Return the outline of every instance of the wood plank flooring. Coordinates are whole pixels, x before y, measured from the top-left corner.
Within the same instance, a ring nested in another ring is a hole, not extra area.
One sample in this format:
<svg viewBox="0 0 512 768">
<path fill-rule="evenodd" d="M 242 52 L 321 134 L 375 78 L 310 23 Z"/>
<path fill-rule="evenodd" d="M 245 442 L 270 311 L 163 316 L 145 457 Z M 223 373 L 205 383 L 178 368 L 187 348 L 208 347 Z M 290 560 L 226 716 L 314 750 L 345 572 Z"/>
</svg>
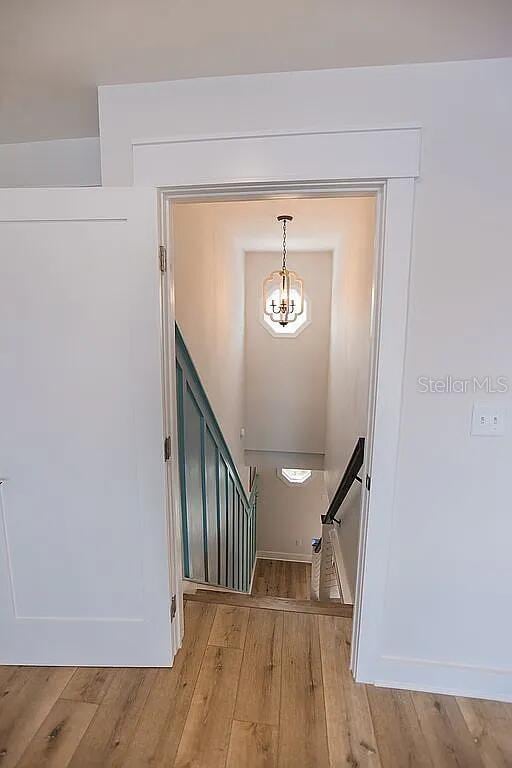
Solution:
<svg viewBox="0 0 512 768">
<path fill-rule="evenodd" d="M 251 595 L 262 597 L 276 597 L 300 600 L 309 600 L 311 591 L 311 564 L 298 562 L 263 559 L 258 559 L 256 564 Z"/>
<path fill-rule="evenodd" d="M 283 612 L 305 613 L 337 616 L 347 618 L 351 618 L 353 614 L 353 606 L 333 600 L 324 602 L 312 600 L 298 600 L 287 598 L 264 596 L 256 596 L 231 592 L 227 593 L 210 590 L 199 590 L 195 593 L 189 593 L 184 596 L 186 601 L 217 604 L 234 607 L 258 608 Z"/>
<path fill-rule="evenodd" d="M 241 609 L 259 608 L 278 611 L 323 614 L 351 618 L 353 614 L 353 606 L 344 604 L 338 600 L 321 601 L 310 600 L 311 565 L 307 563 L 264 559 L 257 559 L 251 595 L 241 593 L 198 589 L 196 593 L 189 593 L 184 596 L 188 600 L 230 606 L 234 609 Z"/>
<path fill-rule="evenodd" d="M 289 612 L 187 601 L 185 608 L 185 639 L 172 669 L 123 669 L 0 667 L 0 768 L 231 768 L 476 768 L 512 768 L 512 706 L 500 703 L 381 689 L 354 683 L 348 669 L 351 620 L 343 617 Z"/>
<path fill-rule="evenodd" d="M 172 669 L 18 668 L 0 667 L 0 768 L 346 768 L 512 768 L 512 705 L 390 690 L 354 684 L 349 669 L 351 630 L 351 606 L 309 600 L 310 564 L 258 560 L 251 596 L 210 591 L 188 595 L 185 607 L 185 639 Z"/>
</svg>

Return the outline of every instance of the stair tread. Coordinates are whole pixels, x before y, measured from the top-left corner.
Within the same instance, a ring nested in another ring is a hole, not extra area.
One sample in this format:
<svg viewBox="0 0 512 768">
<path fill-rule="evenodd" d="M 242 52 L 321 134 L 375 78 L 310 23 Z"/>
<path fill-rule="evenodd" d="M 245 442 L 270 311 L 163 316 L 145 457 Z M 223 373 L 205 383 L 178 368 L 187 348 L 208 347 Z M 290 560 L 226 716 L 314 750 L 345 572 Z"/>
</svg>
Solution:
<svg viewBox="0 0 512 768">
<path fill-rule="evenodd" d="M 207 603 L 211 603 L 252 608 L 261 608 L 272 610 L 336 616 L 348 618 L 353 617 L 353 606 L 333 601 L 298 600 L 294 599 L 269 596 L 255 596 L 242 593 L 226 592 L 207 590 L 199 590 L 194 593 L 184 593 L 185 600 Z"/>
</svg>

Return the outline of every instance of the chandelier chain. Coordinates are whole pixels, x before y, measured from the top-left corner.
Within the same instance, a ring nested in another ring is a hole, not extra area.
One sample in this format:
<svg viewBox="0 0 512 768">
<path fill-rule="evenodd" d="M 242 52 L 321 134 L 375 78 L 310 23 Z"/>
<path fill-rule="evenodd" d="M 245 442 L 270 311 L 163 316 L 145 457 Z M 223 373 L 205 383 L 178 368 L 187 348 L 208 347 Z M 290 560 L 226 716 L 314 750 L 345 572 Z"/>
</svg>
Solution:
<svg viewBox="0 0 512 768">
<path fill-rule="evenodd" d="M 283 272 L 286 268 L 286 254 L 287 256 L 286 247 L 286 224 L 287 224 L 286 220 L 287 219 L 283 220 L 283 262 L 282 264 L 283 268 Z"/>
</svg>

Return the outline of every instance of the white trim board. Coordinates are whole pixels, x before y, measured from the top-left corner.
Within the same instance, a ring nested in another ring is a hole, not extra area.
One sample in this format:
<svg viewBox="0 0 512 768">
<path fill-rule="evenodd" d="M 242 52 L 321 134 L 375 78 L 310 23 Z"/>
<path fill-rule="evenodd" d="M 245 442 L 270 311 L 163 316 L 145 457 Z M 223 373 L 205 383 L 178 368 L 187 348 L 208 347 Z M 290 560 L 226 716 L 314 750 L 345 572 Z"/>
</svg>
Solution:
<svg viewBox="0 0 512 768">
<path fill-rule="evenodd" d="M 512 702 L 512 669 L 498 669 L 448 662 L 434 661 L 409 657 L 390 656 L 382 655 L 379 661 L 379 675 L 371 682 L 380 687 L 387 687 L 474 698 L 489 699 L 489 691 L 492 690 L 492 698 L 497 701 Z"/>
<path fill-rule="evenodd" d="M 297 553 L 276 552 L 268 551 L 258 551 L 256 553 L 256 559 L 264 559 L 286 561 L 306 563 L 312 563 L 312 555 Z"/>
<path fill-rule="evenodd" d="M 391 532 L 392 528 L 403 399 L 402 394 L 405 361 L 415 184 L 413 179 L 396 179 L 388 182 L 384 198 L 379 203 L 383 218 L 380 228 L 383 234 L 379 247 L 380 252 L 376 260 L 374 281 L 376 297 L 372 312 L 376 325 L 373 335 L 367 434 L 362 477 L 371 476 L 371 494 L 366 483 L 362 483 L 360 536 L 352 650 L 352 668 L 357 682 L 380 678 L 380 649 L 383 645 L 384 609 L 391 552 Z"/>
<path fill-rule="evenodd" d="M 296 133 L 271 133 L 261 136 L 243 136 L 188 138 L 173 138 L 132 144 L 134 184 L 144 186 L 184 186 L 265 182 L 301 181 L 309 179 L 334 180 L 354 180 L 410 178 L 419 176 L 421 129 L 405 129 Z"/>
</svg>

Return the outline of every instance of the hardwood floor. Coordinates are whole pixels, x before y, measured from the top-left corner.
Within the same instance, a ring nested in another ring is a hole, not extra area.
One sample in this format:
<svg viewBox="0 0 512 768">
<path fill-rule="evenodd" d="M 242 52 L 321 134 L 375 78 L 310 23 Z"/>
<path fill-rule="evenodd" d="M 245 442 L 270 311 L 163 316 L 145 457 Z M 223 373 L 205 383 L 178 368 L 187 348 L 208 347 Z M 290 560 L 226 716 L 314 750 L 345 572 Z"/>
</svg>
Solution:
<svg viewBox="0 0 512 768">
<path fill-rule="evenodd" d="M 263 559 L 257 559 L 251 595 L 261 597 L 268 596 L 303 600 L 309 600 L 311 589 L 311 564 L 298 562 Z"/>
<path fill-rule="evenodd" d="M 171 669 L 124 669 L 0 667 L 0 768 L 212 768 L 428 768 L 512 768 L 512 705 L 355 685 L 348 669 L 351 619 L 340 617 L 187 601 L 185 605 L 186 627 L 184 644 Z"/>
<path fill-rule="evenodd" d="M 240 593 L 228 592 L 220 592 L 208 590 L 199 590 L 195 593 L 185 594 L 185 600 L 192 601 L 210 603 L 234 607 L 259 608 L 284 612 L 320 614 L 338 616 L 348 618 L 353 617 L 353 606 L 333 600 L 326 601 L 306 600 L 298 600 L 287 598 L 265 596 L 261 597 Z"/>
</svg>

